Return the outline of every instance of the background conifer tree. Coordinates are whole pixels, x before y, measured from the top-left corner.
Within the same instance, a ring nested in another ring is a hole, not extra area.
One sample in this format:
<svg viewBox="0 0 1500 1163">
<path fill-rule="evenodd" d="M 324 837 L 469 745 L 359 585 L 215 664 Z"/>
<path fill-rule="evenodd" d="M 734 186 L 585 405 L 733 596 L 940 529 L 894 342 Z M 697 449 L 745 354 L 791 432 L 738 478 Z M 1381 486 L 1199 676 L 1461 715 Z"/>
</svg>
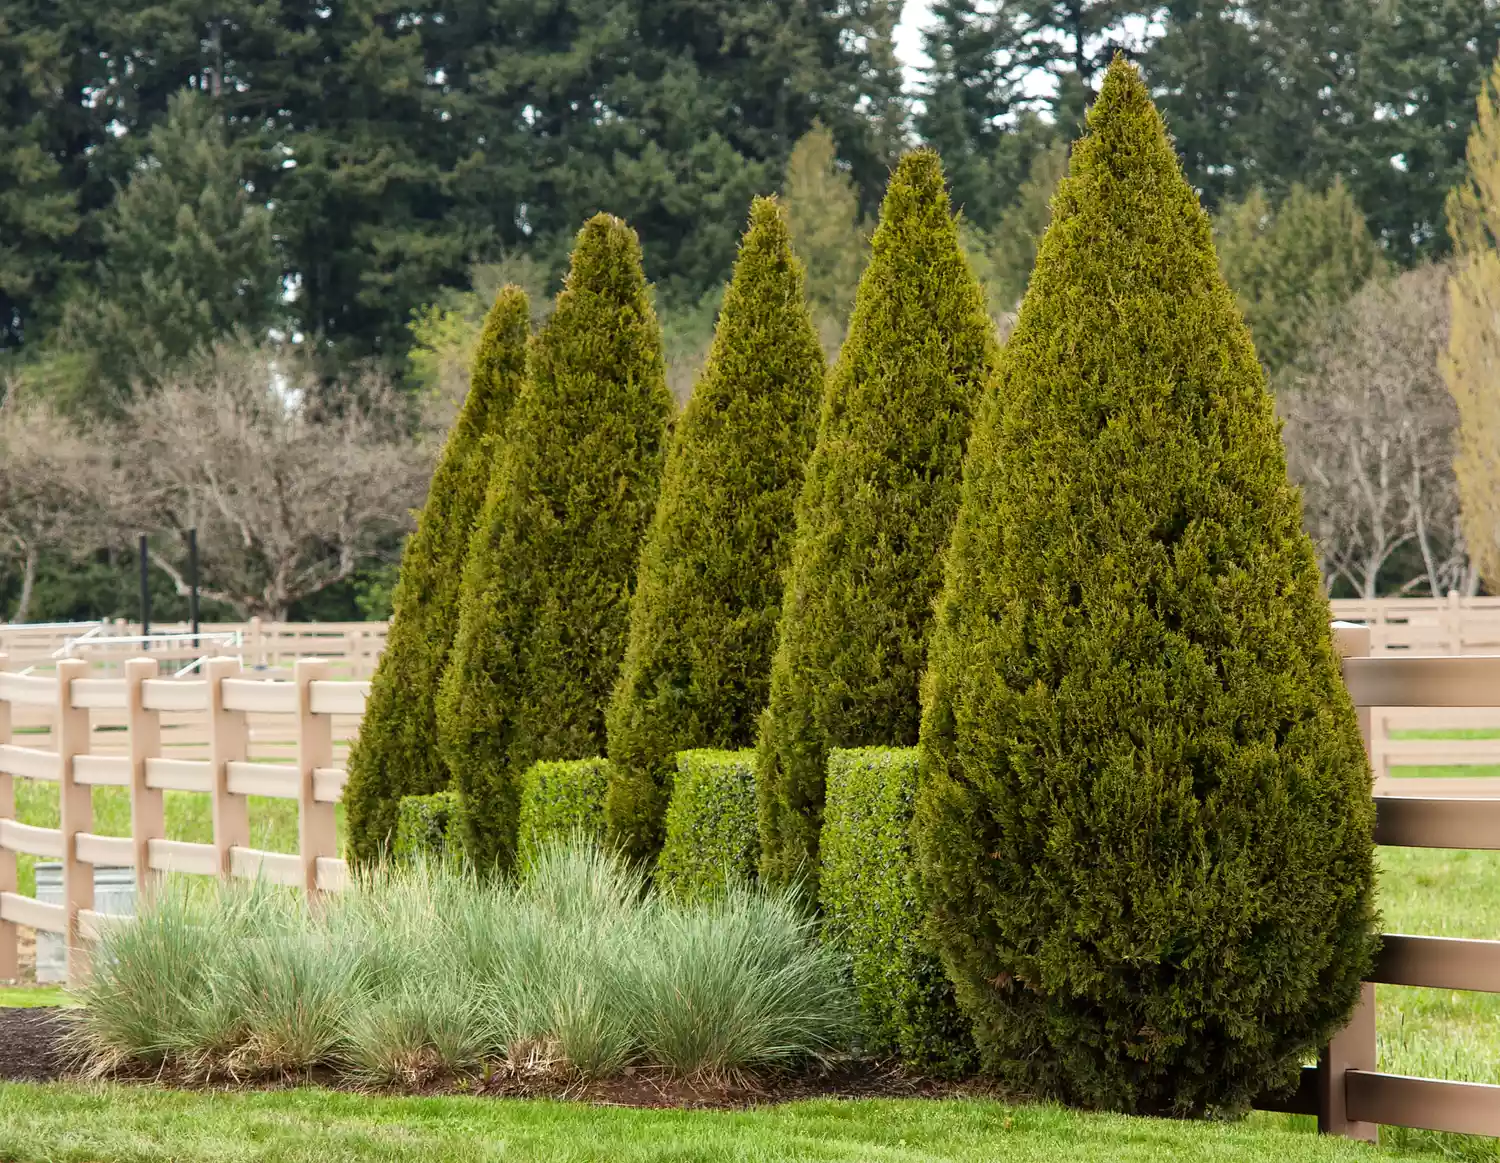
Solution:
<svg viewBox="0 0 1500 1163">
<path fill-rule="evenodd" d="M 401 797 L 436 793 L 449 785 L 450 774 L 437 749 L 436 694 L 458 627 L 459 582 L 475 522 L 483 505 L 499 441 L 523 379 L 529 312 L 527 295 L 515 286 L 501 288 L 489 313 L 474 360 L 469 392 L 441 453 L 417 527 L 404 548 L 387 645 L 374 676 L 367 710 L 349 756 L 349 781 L 344 795 L 350 856 L 359 863 L 379 859 L 392 841 Z"/>
<path fill-rule="evenodd" d="M 479 865 L 508 865 L 514 857 L 521 776 L 537 760 L 589 758 L 604 750 L 604 711 L 624 653 L 632 579 L 657 497 L 672 401 L 665 384 L 660 329 L 649 299 L 637 236 L 622 220 L 601 213 L 588 222 L 578 236 L 567 280 L 549 320 L 529 346 L 526 377 L 461 578 L 460 627 L 439 697 L 439 740 L 462 798 L 469 856 Z"/>
<path fill-rule="evenodd" d="M 678 750 L 705 748 L 735 750 L 753 746 L 756 718 L 765 704 L 797 492 L 812 443 L 824 376 L 823 357 L 803 293 L 803 265 L 793 256 L 787 223 L 774 199 L 756 198 L 720 314 L 709 360 L 674 434 L 656 514 L 644 547 L 632 603 L 629 644 L 608 716 L 608 747 L 613 766 L 607 805 L 611 833 L 624 851 L 641 860 L 658 852 Z"/>
<path fill-rule="evenodd" d="M 827 385 L 817 439 L 798 504 L 795 539 L 771 677 L 769 707 L 760 731 L 757 788 L 762 836 L 762 874 L 775 883 L 815 876 L 827 754 L 830 748 L 915 743 L 919 719 L 918 687 L 932 605 L 941 581 L 941 556 L 957 503 L 962 456 L 973 405 L 993 363 L 995 345 L 983 295 L 964 258 L 937 154 L 923 150 L 904 156 L 891 178 L 846 341 Z"/>
<path fill-rule="evenodd" d="M 1263 1089 L 1295 1080 L 1301 1059 L 1347 1019 L 1373 951 L 1372 780 L 1330 635 L 1329 610 L 1251 340 L 1217 266 L 1210 229 L 1135 68 L 1120 58 L 1110 70 L 1057 197 L 1029 291 L 974 430 L 926 680 L 916 838 L 937 940 L 989 1071 L 1031 1090 L 1086 1105 L 1153 1113 L 1242 1109 Z"/>
</svg>

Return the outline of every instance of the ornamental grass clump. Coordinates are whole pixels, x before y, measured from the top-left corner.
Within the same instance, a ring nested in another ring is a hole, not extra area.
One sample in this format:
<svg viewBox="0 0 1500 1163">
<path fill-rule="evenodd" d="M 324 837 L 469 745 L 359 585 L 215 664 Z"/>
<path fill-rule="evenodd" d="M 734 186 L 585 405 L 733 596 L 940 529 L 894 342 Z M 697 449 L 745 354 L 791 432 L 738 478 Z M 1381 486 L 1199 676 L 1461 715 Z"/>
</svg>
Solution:
<svg viewBox="0 0 1500 1163">
<path fill-rule="evenodd" d="M 630 857 L 649 862 L 662 846 L 678 751 L 695 748 L 742 748 L 753 746 L 757 716 L 765 705 L 796 496 L 813 439 L 825 363 L 804 296 L 803 268 L 792 252 L 786 219 L 773 198 L 756 198 L 721 309 L 708 361 L 675 431 L 664 474 L 661 497 L 643 549 L 632 603 L 629 642 L 607 717 L 608 753 L 613 764 L 607 806 L 612 839 Z"/>
<path fill-rule="evenodd" d="M 920 716 L 919 685 L 934 600 L 941 584 L 941 558 L 958 500 L 962 457 L 973 407 L 994 363 L 995 341 L 982 290 L 966 264 L 937 155 L 921 149 L 904 157 L 891 177 L 846 340 L 826 387 L 817 437 L 796 508 L 796 530 L 771 675 L 769 702 L 758 736 L 757 794 L 759 799 L 762 876 L 772 883 L 815 882 L 828 752 L 835 747 L 915 744 Z"/>
<path fill-rule="evenodd" d="M 348 855 L 357 864 L 383 859 L 395 839 L 399 804 L 403 797 L 436 794 L 448 786 L 452 777 L 438 750 L 435 698 L 458 626 L 459 584 L 475 521 L 481 510 L 508 416 L 523 379 L 529 315 L 528 297 L 517 287 L 507 286 L 498 293 L 481 335 L 464 406 L 446 440 L 413 533 L 404 546 L 388 641 L 372 680 L 369 702 L 348 759 L 349 781 L 343 797 L 348 828 Z"/>
<path fill-rule="evenodd" d="M 989 1072 L 1031 1092 L 1097 1108 L 1183 1114 L 1242 1111 L 1262 1091 L 1294 1085 L 1301 1063 L 1347 1020 L 1375 948 L 1371 775 L 1331 638 L 1329 609 L 1254 348 L 1216 261 L 1208 222 L 1135 68 L 1117 58 L 1072 155 L 1016 326 L 974 429 L 926 677 L 915 837 L 934 935 Z"/>
<path fill-rule="evenodd" d="M 508 421 L 507 438 L 472 539 L 460 589 L 460 625 L 438 698 L 439 742 L 462 800 L 467 854 L 481 871 L 514 863 L 521 779 L 533 762 L 600 755 L 605 749 L 605 709 L 625 651 L 631 587 L 646 529 L 656 505 L 672 401 L 666 386 L 660 329 L 650 301 L 637 234 L 619 219 L 600 213 L 579 232 L 567 279 L 551 318 L 529 345 L 526 383 Z"/>
<path fill-rule="evenodd" d="M 170 880 L 147 901 L 136 921 L 107 929 L 98 944 L 71 1041 L 83 1067 L 99 1077 L 126 1066 L 195 1077 L 284 1075 L 327 1067 L 364 1082 L 400 1086 L 511 1070 L 565 1079 L 606 1077 L 636 1065 L 683 1077 L 723 1077 L 799 1066 L 848 1048 L 858 1014 L 835 955 L 821 945 L 801 907 L 786 896 L 737 889 L 708 904 L 691 905 L 651 894 L 641 873 L 589 844 L 573 843 L 541 847 L 518 878 L 479 877 L 448 862 L 410 861 L 359 875 L 348 890 L 309 908 L 300 893 L 243 882 L 190 884 Z"/>
</svg>

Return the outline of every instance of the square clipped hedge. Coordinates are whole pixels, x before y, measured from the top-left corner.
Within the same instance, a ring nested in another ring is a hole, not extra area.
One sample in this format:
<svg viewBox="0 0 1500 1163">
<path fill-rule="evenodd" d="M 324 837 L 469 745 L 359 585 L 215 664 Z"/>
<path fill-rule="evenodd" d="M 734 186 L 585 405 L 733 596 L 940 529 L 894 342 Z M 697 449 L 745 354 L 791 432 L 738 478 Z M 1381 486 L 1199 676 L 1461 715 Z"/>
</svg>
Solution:
<svg viewBox="0 0 1500 1163">
<path fill-rule="evenodd" d="M 398 861 L 409 861 L 421 858 L 437 860 L 446 858 L 457 859 L 462 855 L 462 834 L 459 797 L 456 792 L 446 791 L 426 795 L 404 796 L 399 800 L 393 855 Z"/>
<path fill-rule="evenodd" d="M 605 835 L 605 798 L 609 780 L 610 762 L 602 757 L 581 760 L 537 762 L 523 776 L 518 822 L 517 855 L 522 865 L 528 864 L 540 845 L 578 837 L 602 843 Z"/>
<path fill-rule="evenodd" d="M 869 1049 L 876 1053 L 896 1056 L 906 1067 L 925 1073 L 954 1077 L 970 1072 L 977 1062 L 968 1024 L 958 1009 L 951 983 L 924 931 L 926 922 L 910 834 L 918 776 L 918 749 L 864 748 L 831 752 L 820 851 L 820 892 L 827 940 L 844 951 L 851 965 L 865 1018 Z"/>
<path fill-rule="evenodd" d="M 759 859 L 754 750 L 722 751 L 704 749 L 680 752 L 677 756 L 677 772 L 666 816 L 666 836 L 656 873 L 658 888 L 683 900 L 704 900 L 722 892 L 730 881 L 751 882 Z"/>
</svg>

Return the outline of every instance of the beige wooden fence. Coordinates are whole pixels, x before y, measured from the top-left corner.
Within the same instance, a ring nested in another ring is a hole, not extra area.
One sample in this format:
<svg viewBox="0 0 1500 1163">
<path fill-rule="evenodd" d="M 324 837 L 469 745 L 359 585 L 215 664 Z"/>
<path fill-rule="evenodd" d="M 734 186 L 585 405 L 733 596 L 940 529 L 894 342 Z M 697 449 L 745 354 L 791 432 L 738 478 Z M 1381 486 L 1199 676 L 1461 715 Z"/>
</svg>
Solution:
<svg viewBox="0 0 1500 1163">
<path fill-rule="evenodd" d="M 208 658 L 199 676 L 162 678 L 155 658 L 126 661 L 122 677 L 95 677 L 89 661 L 64 658 L 48 675 L 10 673 L 0 655 L 0 981 L 17 976 L 18 925 L 63 935 L 70 982 L 83 971 L 86 942 L 110 918 L 93 910 L 94 865 L 133 866 L 140 890 L 163 872 L 267 879 L 316 893 L 341 888 L 347 869 L 337 850 L 334 812 L 346 778 L 337 753 L 356 730 L 368 691 L 367 682 L 330 680 L 328 660 L 298 660 L 291 681 L 246 677 L 237 658 Z M 250 847 L 248 795 L 290 799 L 298 803 L 298 852 L 267 852 Z M 213 841 L 197 844 L 166 838 L 163 793 L 171 789 L 210 796 Z M 17 777 L 59 784 L 60 827 L 44 828 L 22 824 L 15 819 L 14 781 Z M 62 861 L 63 904 L 43 903 L 17 893 L 18 852 Z M 94 834 L 91 791 L 97 785 L 129 788 L 132 835 L 123 837 Z M 46 735 L 13 733 L 14 711 L 30 710 L 48 719 Z"/>
<path fill-rule="evenodd" d="M 1397 652 L 1431 655 L 1448 654 L 1500 654 L 1500 597 L 1465 597 L 1451 593 L 1443 598 L 1388 598 L 1369 600 L 1336 600 L 1331 603 L 1334 619 L 1367 624 L 1371 630 L 1371 653 L 1375 655 Z"/>
<path fill-rule="evenodd" d="M 1289 1101 L 1259 1104 L 1262 1108 L 1317 1115 L 1321 1131 L 1375 1142 L 1379 1124 L 1500 1137 L 1500 1086 L 1384 1074 L 1377 1070 L 1375 990 L 1379 984 L 1500 993 L 1500 941 L 1386 934 L 1374 969 L 1363 986 L 1361 1000 L 1349 1025 L 1324 1050 L 1316 1067 L 1305 1067 L 1299 1088 Z M 1394 706 L 1448 710 L 1500 705 L 1500 656 L 1476 657 L 1369 656 L 1370 630 L 1363 627 L 1339 630 L 1346 682 L 1360 712 L 1361 728 L 1368 744 L 1376 729 L 1376 709 Z M 1421 798 L 1376 795 L 1376 842 L 1380 845 L 1448 849 L 1500 849 L 1500 800 L 1434 796 Z"/>
<path fill-rule="evenodd" d="M 247 668 L 259 670 L 289 669 L 298 659 L 317 658 L 329 661 L 334 677 L 369 679 L 384 647 L 388 626 L 387 622 L 321 623 L 281 623 L 254 618 L 242 623 L 201 623 L 196 636 L 187 623 L 152 623 L 149 651 L 141 640 L 141 625 L 120 620 L 101 622 L 0 625 L 0 653 L 8 654 L 12 670 L 49 672 L 60 657 L 78 657 L 103 670 L 119 670 L 125 661 L 148 653 L 164 664 L 182 665 L 203 657 L 237 655 Z"/>
</svg>

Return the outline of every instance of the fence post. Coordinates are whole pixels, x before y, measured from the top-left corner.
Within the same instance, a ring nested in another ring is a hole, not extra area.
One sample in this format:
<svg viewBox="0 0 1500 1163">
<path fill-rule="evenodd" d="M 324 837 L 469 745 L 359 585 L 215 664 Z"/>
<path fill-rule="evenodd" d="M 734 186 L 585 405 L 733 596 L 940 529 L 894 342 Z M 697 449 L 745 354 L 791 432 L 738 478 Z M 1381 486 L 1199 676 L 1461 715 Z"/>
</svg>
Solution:
<svg viewBox="0 0 1500 1163">
<path fill-rule="evenodd" d="M 259 616 L 253 616 L 249 622 L 246 656 L 253 668 L 262 668 L 266 665 L 261 620 Z"/>
<path fill-rule="evenodd" d="M 134 844 L 137 899 L 144 901 L 155 878 L 150 866 L 150 840 L 165 838 L 163 793 L 146 785 L 147 760 L 161 756 L 160 712 L 144 708 L 144 682 L 158 676 L 159 662 L 152 658 L 136 658 L 125 661 L 126 706 L 131 782 L 130 786 L 131 832 Z"/>
<path fill-rule="evenodd" d="M 1449 653 L 1455 655 L 1463 655 L 1463 619 L 1459 593 L 1455 590 L 1450 590 L 1447 595 L 1444 621 Z"/>
<path fill-rule="evenodd" d="M 92 802 L 90 785 L 75 783 L 73 758 L 88 751 L 90 726 L 89 711 L 73 707 L 72 686 L 74 679 L 86 677 L 90 668 L 84 659 L 60 659 L 57 664 L 57 704 L 54 732 L 55 747 L 59 758 L 59 786 L 60 828 L 62 835 L 62 875 L 65 916 L 66 979 L 71 986 L 80 983 L 87 971 L 87 958 L 79 931 L 79 911 L 92 910 L 94 903 L 93 867 L 77 859 L 77 835 L 92 830 Z"/>
<path fill-rule="evenodd" d="M 231 848 L 249 846 L 248 802 L 246 796 L 231 794 L 228 788 L 228 764 L 247 759 L 248 737 L 244 713 L 224 708 L 224 680 L 240 675 L 241 666 L 237 657 L 207 659 L 204 669 L 207 684 L 209 744 L 212 785 L 212 812 L 213 840 L 217 853 L 221 877 L 228 878 L 231 874 Z"/>
<path fill-rule="evenodd" d="M 0 981 L 12 981 L 19 977 L 19 961 L 18 957 L 19 937 L 17 925 L 0 920 Z M 16 892 L 18 887 L 16 852 L 0 848 L 0 892 Z M 14 780 L 8 772 L 0 771 L 0 819 L 13 819 L 15 815 Z M 0 698 L 0 747 L 11 743 L 11 720 L 10 703 Z M 8 669 L 8 655 L 0 652 L 0 674 Z"/>
<path fill-rule="evenodd" d="M 1361 985 L 1360 998 L 1348 1024 L 1334 1036 L 1320 1054 L 1318 1070 L 1318 1126 L 1320 1133 L 1333 1134 L 1373 1143 L 1378 1141 L 1378 1124 L 1349 1119 L 1346 1105 L 1346 1073 L 1350 1070 L 1374 1071 L 1377 1067 L 1375 985 L 1367 982 Z M 1371 653 L 1370 627 L 1335 624 L 1336 645 L 1341 658 L 1366 657 Z M 1356 708 L 1361 735 L 1369 758 L 1373 761 L 1375 754 L 1374 728 L 1377 723 L 1373 708 L 1361 706 Z"/>
<path fill-rule="evenodd" d="M 320 659 L 299 659 L 293 664 L 298 702 L 298 741 L 299 793 L 298 838 L 306 891 L 311 895 L 317 894 L 317 860 L 321 857 L 337 857 L 335 804 L 315 801 L 314 796 L 314 774 L 317 769 L 332 766 L 332 716 L 312 713 L 312 683 L 326 679 L 329 669 L 327 661 Z"/>
</svg>

